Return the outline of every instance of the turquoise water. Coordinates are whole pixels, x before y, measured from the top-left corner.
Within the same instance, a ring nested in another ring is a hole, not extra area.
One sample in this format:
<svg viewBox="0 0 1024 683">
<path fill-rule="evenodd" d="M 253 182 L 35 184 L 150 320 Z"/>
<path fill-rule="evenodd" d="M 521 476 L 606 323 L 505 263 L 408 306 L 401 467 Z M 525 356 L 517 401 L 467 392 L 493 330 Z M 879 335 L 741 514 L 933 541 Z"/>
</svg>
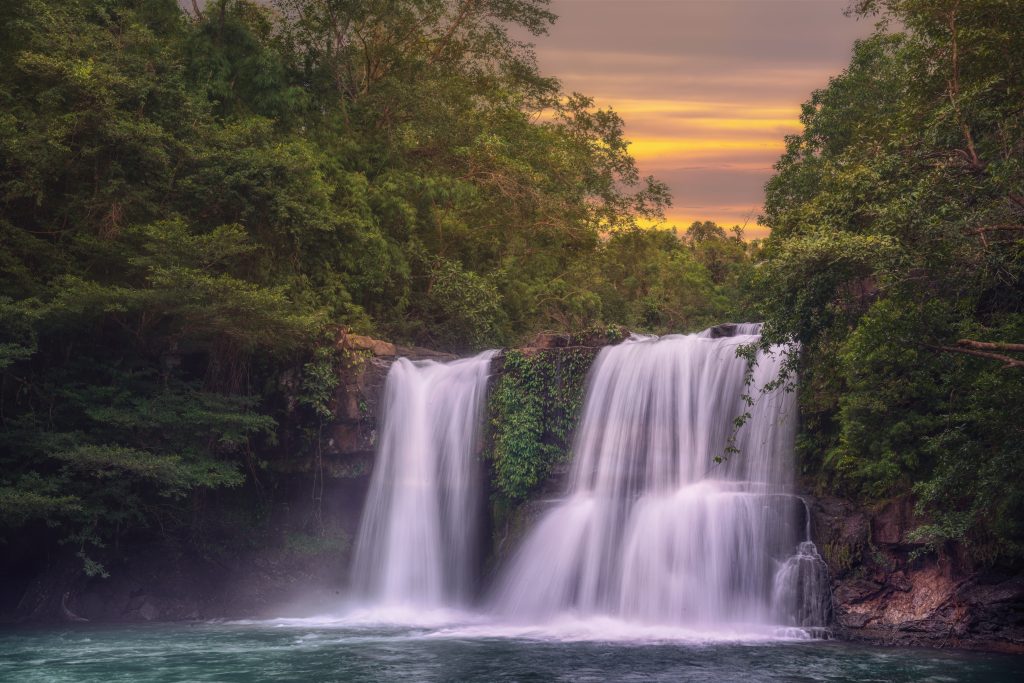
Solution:
<svg viewBox="0 0 1024 683">
<path fill-rule="evenodd" d="M 88 625 L 47 629 L 21 629 L 0 632 L 0 681 L 23 682 L 209 681 L 238 682 L 279 681 L 887 681 L 975 681 L 989 683 L 1024 680 L 1024 657 L 920 650 L 866 648 L 838 642 L 788 640 L 734 641 L 666 640 L 639 637 L 610 641 L 512 631 L 503 635 L 485 630 L 387 626 L 351 626 L 298 620 L 285 622 L 152 625 L 107 627 Z"/>
</svg>

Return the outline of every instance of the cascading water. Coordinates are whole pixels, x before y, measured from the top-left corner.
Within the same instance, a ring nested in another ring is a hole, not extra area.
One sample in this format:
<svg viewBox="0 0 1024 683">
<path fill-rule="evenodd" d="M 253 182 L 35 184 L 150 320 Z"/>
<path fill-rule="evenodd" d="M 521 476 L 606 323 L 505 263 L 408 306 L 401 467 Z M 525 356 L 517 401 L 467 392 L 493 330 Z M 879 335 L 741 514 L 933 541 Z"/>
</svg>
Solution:
<svg viewBox="0 0 1024 683">
<path fill-rule="evenodd" d="M 732 625 L 824 626 L 823 599 L 807 599 L 807 590 L 821 592 L 823 566 L 807 536 L 804 502 L 791 494 L 796 413 L 793 394 L 780 388 L 763 394 L 762 388 L 778 376 L 782 353 L 759 354 L 751 386 L 745 384 L 746 361 L 736 356 L 737 346 L 758 340 L 759 325 L 739 325 L 713 329 L 697 335 L 634 339 L 602 351 L 591 372 L 583 416 L 578 429 L 568 491 L 538 523 L 503 574 L 494 595 L 494 610 L 515 621 L 540 622 L 562 614 L 609 616 L 645 624 L 708 628 Z M 725 454 L 737 415 L 751 413 L 734 440 L 739 452 L 716 464 L 716 457 Z M 752 407 L 745 402 L 744 394 L 757 398 Z"/>
<path fill-rule="evenodd" d="M 832 596 L 827 565 L 820 555 L 815 545 L 811 540 L 810 510 L 804 501 L 805 540 L 800 543 L 795 553 L 787 559 L 775 576 L 773 591 L 773 603 L 776 607 L 776 612 L 788 625 L 824 628 L 830 621 L 832 613 Z"/>
<path fill-rule="evenodd" d="M 492 351 L 475 357 L 444 364 L 430 361 L 414 362 L 401 358 L 392 365 L 386 380 L 378 451 L 356 547 L 353 575 L 354 592 L 361 600 L 378 605 L 429 608 L 465 605 L 474 589 L 481 500 L 480 474 L 476 456 Z"/>
</svg>

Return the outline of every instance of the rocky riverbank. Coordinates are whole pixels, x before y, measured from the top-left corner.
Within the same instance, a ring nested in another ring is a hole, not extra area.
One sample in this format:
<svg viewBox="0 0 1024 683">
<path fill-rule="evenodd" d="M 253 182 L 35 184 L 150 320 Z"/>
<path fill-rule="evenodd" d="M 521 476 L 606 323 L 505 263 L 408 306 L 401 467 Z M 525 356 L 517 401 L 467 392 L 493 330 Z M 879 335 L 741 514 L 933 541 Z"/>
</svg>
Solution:
<svg viewBox="0 0 1024 683">
<path fill-rule="evenodd" d="M 976 570 L 966 566 L 956 547 L 947 548 L 940 555 L 920 553 L 921 545 L 911 539 L 910 533 L 916 526 L 912 499 L 896 499 L 874 509 L 863 509 L 846 500 L 829 497 L 809 498 L 812 514 L 812 534 L 831 572 L 836 637 L 879 645 L 974 649 L 1024 653 L 1024 576 L 994 569 Z"/>
</svg>

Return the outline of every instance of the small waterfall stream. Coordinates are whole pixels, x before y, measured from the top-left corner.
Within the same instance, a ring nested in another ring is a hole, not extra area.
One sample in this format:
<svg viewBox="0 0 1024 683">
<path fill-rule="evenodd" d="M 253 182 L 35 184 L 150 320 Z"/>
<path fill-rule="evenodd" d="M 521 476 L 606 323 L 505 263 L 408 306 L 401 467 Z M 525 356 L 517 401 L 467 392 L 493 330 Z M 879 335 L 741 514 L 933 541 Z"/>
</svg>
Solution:
<svg viewBox="0 0 1024 683">
<path fill-rule="evenodd" d="M 492 351 L 467 359 L 446 363 L 397 359 L 386 378 L 380 441 L 355 552 L 352 584 L 361 599 L 374 604 L 428 608 L 466 605 L 476 586 L 477 541 L 482 513 L 482 478 L 477 456 Z"/>
</svg>

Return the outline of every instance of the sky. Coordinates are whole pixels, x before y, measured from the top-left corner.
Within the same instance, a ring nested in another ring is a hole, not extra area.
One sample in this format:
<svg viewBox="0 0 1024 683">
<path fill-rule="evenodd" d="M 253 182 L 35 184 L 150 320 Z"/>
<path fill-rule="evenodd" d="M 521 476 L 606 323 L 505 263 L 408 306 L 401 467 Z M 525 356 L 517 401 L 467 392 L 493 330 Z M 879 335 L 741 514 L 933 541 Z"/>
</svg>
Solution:
<svg viewBox="0 0 1024 683">
<path fill-rule="evenodd" d="M 593 96 L 600 107 L 612 107 L 624 118 L 632 152 L 643 175 L 651 174 L 670 185 L 674 202 L 664 225 L 685 227 L 695 220 L 713 220 L 726 226 L 744 225 L 747 237 L 762 237 L 767 231 L 756 223 L 763 201 L 763 187 L 783 149 L 783 136 L 801 131 L 798 119 L 801 103 L 848 64 L 854 40 L 871 35 L 873 22 L 843 15 L 850 0 L 552 0 L 552 10 L 560 17 L 549 33 L 534 40 L 542 73 L 560 78 L 566 90 Z"/>
</svg>

